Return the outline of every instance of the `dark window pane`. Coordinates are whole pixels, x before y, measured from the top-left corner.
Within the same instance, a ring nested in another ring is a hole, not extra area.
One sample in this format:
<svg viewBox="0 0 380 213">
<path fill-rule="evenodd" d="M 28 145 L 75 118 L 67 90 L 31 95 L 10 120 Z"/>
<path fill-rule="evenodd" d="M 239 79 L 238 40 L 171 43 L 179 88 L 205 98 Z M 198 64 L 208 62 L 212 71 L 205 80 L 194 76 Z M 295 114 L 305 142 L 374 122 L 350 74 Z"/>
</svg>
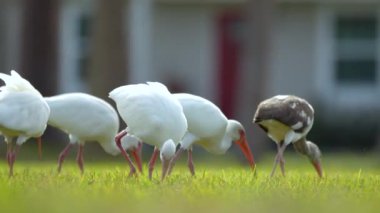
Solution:
<svg viewBox="0 0 380 213">
<path fill-rule="evenodd" d="M 81 15 L 79 19 L 79 36 L 82 37 L 88 37 L 90 34 L 91 21 L 89 16 L 85 15 Z"/>
<path fill-rule="evenodd" d="M 375 16 L 373 17 L 338 17 L 336 20 L 336 37 L 339 39 L 375 39 L 377 36 L 377 20 Z"/>
<path fill-rule="evenodd" d="M 78 74 L 80 79 L 82 80 L 86 80 L 88 77 L 88 67 L 89 63 L 88 62 L 88 58 L 86 57 L 80 57 L 82 58 L 78 59 L 78 70 L 79 70 Z"/>
<path fill-rule="evenodd" d="M 338 60 L 336 63 L 336 78 L 339 83 L 376 83 L 376 73 L 377 65 L 375 60 Z"/>
<path fill-rule="evenodd" d="M 79 18 L 78 23 L 78 28 L 79 48 L 79 58 L 77 61 L 77 65 L 78 69 L 77 74 L 81 80 L 85 81 L 87 79 L 88 75 L 88 69 L 89 61 L 88 63 L 89 51 L 89 46 L 88 42 L 90 37 L 92 20 L 90 16 L 86 14 L 82 14 Z"/>
</svg>

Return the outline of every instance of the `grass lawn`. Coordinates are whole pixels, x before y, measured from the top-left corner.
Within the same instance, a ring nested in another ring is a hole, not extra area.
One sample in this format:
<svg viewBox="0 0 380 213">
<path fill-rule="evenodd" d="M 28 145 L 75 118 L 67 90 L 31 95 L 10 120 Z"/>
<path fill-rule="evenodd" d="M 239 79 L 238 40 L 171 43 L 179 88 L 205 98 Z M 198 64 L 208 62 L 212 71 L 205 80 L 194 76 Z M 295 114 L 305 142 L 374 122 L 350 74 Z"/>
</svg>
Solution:
<svg viewBox="0 0 380 213">
<path fill-rule="evenodd" d="M 352 155 L 341 155 L 325 154 L 323 162 L 324 169 L 326 176 L 320 180 L 312 167 L 302 156 L 286 153 L 287 177 L 281 177 L 279 169 L 275 178 L 268 178 L 272 166 L 273 154 L 258 164 L 256 177 L 246 166 L 231 163 L 223 164 L 208 164 L 195 161 L 197 174 L 195 178 L 190 177 L 186 167 L 180 164 L 175 167 L 173 174 L 162 183 L 159 182 L 160 164 L 156 167 L 153 181 L 149 181 L 146 174 L 137 178 L 128 178 L 128 169 L 127 164 L 122 162 L 110 163 L 86 163 L 85 175 L 81 176 L 72 159 L 67 159 L 60 175 L 56 173 L 56 164 L 47 162 L 15 162 L 15 178 L 8 179 L 7 175 L 8 169 L 4 161 L 0 163 L 0 212 L 156 212 L 289 212 L 379 212 L 380 206 L 380 158 L 373 154 L 364 156 Z"/>
</svg>

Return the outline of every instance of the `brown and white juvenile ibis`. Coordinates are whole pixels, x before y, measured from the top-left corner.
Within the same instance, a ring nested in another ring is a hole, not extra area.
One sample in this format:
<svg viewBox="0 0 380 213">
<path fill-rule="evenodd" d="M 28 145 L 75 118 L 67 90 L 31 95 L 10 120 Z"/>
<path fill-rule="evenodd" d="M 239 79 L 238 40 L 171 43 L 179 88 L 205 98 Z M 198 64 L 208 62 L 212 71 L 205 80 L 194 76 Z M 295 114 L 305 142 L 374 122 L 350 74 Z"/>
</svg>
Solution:
<svg viewBox="0 0 380 213">
<path fill-rule="evenodd" d="M 321 152 L 317 145 L 310 141 L 306 140 L 306 136 L 312 127 L 314 119 L 314 108 L 305 100 L 296 96 L 290 95 L 278 95 L 263 101 L 259 104 L 253 119 L 254 123 L 258 124 L 277 145 L 277 153 L 271 175 L 272 177 L 274 175 L 276 168 L 279 162 L 281 168 L 282 174 L 285 175 L 285 162 L 283 154 L 287 146 L 292 143 L 296 151 L 304 155 L 306 155 L 316 170 L 319 176 L 322 177 L 321 156 Z"/>
</svg>

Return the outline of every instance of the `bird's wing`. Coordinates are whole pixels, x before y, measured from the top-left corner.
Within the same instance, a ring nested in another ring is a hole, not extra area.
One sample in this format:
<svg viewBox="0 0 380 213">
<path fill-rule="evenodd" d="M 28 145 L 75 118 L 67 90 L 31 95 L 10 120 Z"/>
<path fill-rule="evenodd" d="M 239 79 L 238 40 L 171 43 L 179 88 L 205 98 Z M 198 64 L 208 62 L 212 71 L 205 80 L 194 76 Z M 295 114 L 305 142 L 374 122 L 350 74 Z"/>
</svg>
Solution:
<svg viewBox="0 0 380 213">
<path fill-rule="evenodd" d="M 312 125 L 314 116 L 314 111 L 310 104 L 304 100 L 300 98 L 294 96 L 290 96 L 282 97 L 276 96 L 260 103 L 254 117 L 254 122 L 259 123 L 265 120 L 275 120 L 291 128 L 296 132 L 302 132 L 306 129 L 311 127 L 309 126 Z"/>
<path fill-rule="evenodd" d="M 32 92 L 14 92 L 2 91 L 0 94 L 0 126 L 5 128 L 19 131 L 31 136 L 40 136 L 43 132 L 45 130 L 50 111 L 48 106 L 41 97 Z"/>
<path fill-rule="evenodd" d="M 218 107 L 210 101 L 204 98 L 195 95 L 183 93 L 174 94 L 181 104 L 188 123 L 188 131 L 200 138 L 207 139 L 211 139 L 215 137 L 215 140 L 219 140 L 223 137 L 226 130 L 227 124 L 227 119 Z"/>
<path fill-rule="evenodd" d="M 129 132 L 134 135 L 149 143 L 160 141 L 164 141 L 171 138 L 177 143 L 178 143 L 185 133 L 187 129 L 187 124 L 186 119 L 183 113 L 182 106 L 162 84 L 150 82 L 147 84 L 137 84 L 124 86 L 117 88 L 110 92 L 110 96 L 116 103 L 120 115 L 127 124 Z"/>
<path fill-rule="evenodd" d="M 105 138 L 108 133 L 112 138 L 116 134 L 119 128 L 119 120 L 116 112 L 111 105 L 99 98 L 89 95 L 81 93 L 70 93 L 46 98 L 45 99 L 50 107 L 51 111 L 48 123 L 51 125 L 64 131 L 75 135 L 80 138 L 85 137 L 91 138 L 92 137 L 98 137 L 102 134 Z"/>
<path fill-rule="evenodd" d="M 11 73 L 11 75 L 3 74 L 5 73 L 0 73 L 0 79 L 4 81 L 5 85 L 0 88 L 0 90 L 5 91 L 15 91 L 13 92 L 20 91 L 37 91 L 30 83 L 30 82 L 20 76 L 16 71 L 12 70 Z"/>
</svg>

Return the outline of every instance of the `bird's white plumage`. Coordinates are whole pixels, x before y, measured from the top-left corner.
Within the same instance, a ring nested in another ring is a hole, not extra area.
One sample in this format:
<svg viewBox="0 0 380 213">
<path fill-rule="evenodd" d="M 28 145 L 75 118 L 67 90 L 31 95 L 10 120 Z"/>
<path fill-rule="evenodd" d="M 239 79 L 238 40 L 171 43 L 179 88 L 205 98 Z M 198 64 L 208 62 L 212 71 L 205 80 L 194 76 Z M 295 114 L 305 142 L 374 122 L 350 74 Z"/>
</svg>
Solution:
<svg viewBox="0 0 380 213">
<path fill-rule="evenodd" d="M 11 71 L 11 76 L 0 72 L 0 77 L 6 84 L 0 88 L 0 131 L 6 138 L 8 140 L 13 137 L 18 137 L 17 142 L 19 145 L 25 142 L 28 138 L 41 136 L 45 130 L 50 111 L 49 107 L 41 95 L 28 81 L 24 79 L 15 71 Z"/>
<path fill-rule="evenodd" d="M 163 144 L 161 150 L 160 154 L 160 158 L 162 161 L 166 160 L 170 160 L 172 156 L 174 156 L 176 150 L 176 146 L 174 142 L 175 141 L 171 141 L 167 143 L 165 143 Z"/>
<path fill-rule="evenodd" d="M 51 111 L 48 124 L 57 128 L 69 134 L 70 142 L 83 144 L 84 142 L 97 141 L 108 154 L 116 155 L 120 153 L 120 151 L 114 142 L 114 138 L 119 129 L 119 121 L 117 113 L 111 105 L 101 99 L 88 94 L 80 93 L 69 93 L 60 95 L 44 98 L 50 107 Z M 121 142 L 125 149 L 128 145 L 128 136 Z M 135 142 L 133 139 L 131 142 Z"/>
<path fill-rule="evenodd" d="M 125 136 L 121 138 L 121 144 L 124 150 L 132 150 L 138 148 L 140 141 L 137 137 L 136 137 L 132 135 L 129 134 L 125 135 Z"/>
<path fill-rule="evenodd" d="M 272 97 L 275 98 L 281 100 L 287 99 L 289 96 L 290 95 L 279 95 Z"/>
<path fill-rule="evenodd" d="M 208 151 L 217 154 L 223 154 L 231 146 L 234 136 L 238 139 L 240 136 L 236 128 L 236 135 L 233 136 L 233 131 L 229 132 L 227 127 L 229 123 L 233 124 L 233 122 L 228 120 L 218 107 L 210 101 L 201 97 L 194 95 L 184 93 L 174 94 L 174 96 L 178 99 L 182 106 L 188 123 L 188 130 L 181 144 L 182 148 L 186 149 L 194 143 L 200 145 Z"/>
<path fill-rule="evenodd" d="M 163 145 L 166 141 L 171 140 L 176 144 L 178 144 L 187 130 L 187 123 L 181 105 L 166 88 L 163 84 L 156 82 L 149 82 L 146 84 L 136 84 L 119 87 L 110 92 L 109 96 L 116 102 L 117 108 L 120 115 L 127 124 L 127 132 L 132 135 L 140 139 L 144 142 L 157 147 L 161 149 Z"/>
<path fill-rule="evenodd" d="M 13 70 L 9 73 L 11 73 L 11 75 L 3 74 L 5 73 L 0 73 L 0 79 L 4 80 L 5 86 L 0 87 L 1 92 L 2 91 L 15 92 L 27 91 L 34 92 L 37 94 L 41 94 L 30 84 L 30 82 L 20 76 L 16 71 Z"/>
</svg>

